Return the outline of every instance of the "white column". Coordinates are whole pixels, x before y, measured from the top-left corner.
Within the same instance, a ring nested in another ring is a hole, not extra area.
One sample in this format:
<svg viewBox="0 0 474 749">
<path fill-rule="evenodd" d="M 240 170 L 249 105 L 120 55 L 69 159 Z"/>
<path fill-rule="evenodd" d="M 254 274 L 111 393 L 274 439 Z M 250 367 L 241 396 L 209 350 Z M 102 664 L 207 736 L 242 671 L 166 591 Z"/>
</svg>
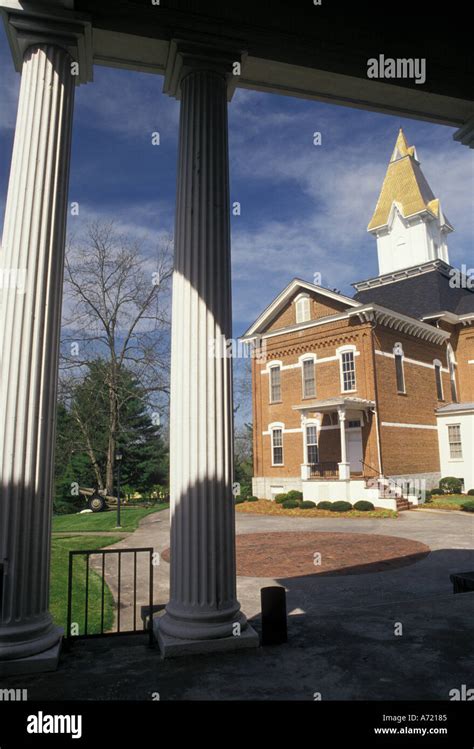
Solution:
<svg viewBox="0 0 474 749">
<path fill-rule="evenodd" d="M 53 464 L 58 357 L 69 167 L 75 80 L 71 74 L 71 57 L 64 48 L 51 44 L 29 46 L 24 55 L 17 119 L 0 259 L 0 270 L 3 286 L 0 290 L 0 345 L 1 359 L 0 406 L 0 558 L 3 594 L 0 603 L 0 673 L 3 660 L 25 658 L 49 649 L 57 644 L 61 634 L 48 612 L 50 539 L 53 483 Z"/>
<path fill-rule="evenodd" d="M 232 492 L 233 466 L 232 363 L 221 343 L 232 336 L 231 311 L 230 222 L 227 115 L 227 75 L 225 66 L 188 56 L 180 87 L 181 104 L 172 318 L 171 403 L 170 422 L 171 544 L 171 593 L 165 614 L 155 622 L 155 630 L 164 656 L 217 648 L 250 646 L 257 644 L 257 637 L 246 621 L 236 597 L 235 536 L 234 502 Z"/>
<path fill-rule="evenodd" d="M 307 446 L 306 423 L 306 417 L 303 412 L 300 418 L 301 422 L 301 426 L 303 438 L 303 462 L 301 465 L 301 480 L 310 480 L 310 466 L 307 462 Z"/>
<path fill-rule="evenodd" d="M 345 410 L 341 408 L 338 412 L 340 431 L 341 453 L 341 461 L 339 464 L 339 480 L 345 480 L 350 479 L 350 465 L 347 461 L 346 434 L 345 428 L 346 416 Z"/>
</svg>

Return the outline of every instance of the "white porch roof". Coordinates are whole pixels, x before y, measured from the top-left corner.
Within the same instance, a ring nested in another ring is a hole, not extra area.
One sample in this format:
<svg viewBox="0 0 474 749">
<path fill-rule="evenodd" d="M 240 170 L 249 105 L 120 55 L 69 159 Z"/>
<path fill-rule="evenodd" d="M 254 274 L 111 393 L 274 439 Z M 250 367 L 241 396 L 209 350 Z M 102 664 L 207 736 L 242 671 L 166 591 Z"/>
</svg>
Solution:
<svg viewBox="0 0 474 749">
<path fill-rule="evenodd" d="M 292 406 L 293 410 L 302 411 L 313 411 L 324 412 L 333 411 L 338 409 L 353 410 L 366 410 L 375 407 L 375 401 L 354 397 L 346 397 L 342 396 L 318 400 L 310 401 L 300 405 Z"/>
</svg>

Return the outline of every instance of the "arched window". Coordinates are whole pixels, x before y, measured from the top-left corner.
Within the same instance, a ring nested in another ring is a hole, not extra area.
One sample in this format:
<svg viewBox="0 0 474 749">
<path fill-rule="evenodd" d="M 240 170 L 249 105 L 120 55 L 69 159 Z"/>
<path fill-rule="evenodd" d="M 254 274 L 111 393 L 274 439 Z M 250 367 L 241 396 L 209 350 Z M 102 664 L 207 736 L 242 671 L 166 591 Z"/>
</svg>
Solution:
<svg viewBox="0 0 474 749">
<path fill-rule="evenodd" d="M 269 426 L 271 437 L 272 465 L 274 466 L 283 465 L 283 430 L 284 424 L 276 423 Z"/>
<path fill-rule="evenodd" d="M 404 394 L 406 393 L 404 371 L 404 365 L 403 356 L 404 356 L 402 344 L 398 342 L 394 344 L 393 352 L 395 363 L 396 382 L 397 388 L 397 392 Z"/>
<path fill-rule="evenodd" d="M 451 391 L 451 398 L 453 402 L 457 402 L 456 372 L 456 363 L 453 349 L 450 343 L 448 343 L 447 348 L 447 354 L 448 366 L 450 375 Z"/>
<path fill-rule="evenodd" d="M 337 348 L 336 353 L 340 361 L 341 392 L 351 392 L 356 391 L 356 380 L 355 357 L 356 348 L 353 344 Z"/>
<path fill-rule="evenodd" d="M 434 366 L 435 378 L 437 397 L 437 399 L 441 401 L 444 400 L 443 386 L 442 379 L 442 365 L 440 360 L 434 360 L 433 365 Z"/>
<path fill-rule="evenodd" d="M 310 298 L 308 294 L 301 294 L 296 297 L 295 301 L 296 313 L 296 322 L 299 323 L 311 320 L 310 319 Z"/>
</svg>

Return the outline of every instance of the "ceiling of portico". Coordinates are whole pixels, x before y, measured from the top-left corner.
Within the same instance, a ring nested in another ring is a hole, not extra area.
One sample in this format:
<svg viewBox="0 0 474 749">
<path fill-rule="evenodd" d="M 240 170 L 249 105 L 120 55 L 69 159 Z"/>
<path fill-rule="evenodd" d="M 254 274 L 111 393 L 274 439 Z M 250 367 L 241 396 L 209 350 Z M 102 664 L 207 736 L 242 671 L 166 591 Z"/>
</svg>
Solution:
<svg viewBox="0 0 474 749">
<path fill-rule="evenodd" d="M 416 17 L 411 3 L 408 23 L 403 23 L 403 34 L 398 23 L 388 23 L 386 9 L 371 3 L 340 4 L 323 0 L 319 6 L 307 0 L 250 2 L 246 0 L 163 0 L 156 6 L 149 0 L 74 0 L 75 10 L 90 14 L 93 26 L 94 61 L 99 64 L 128 67 L 158 73 L 164 73 L 170 38 L 191 38 L 199 40 L 237 43 L 248 54 L 238 85 L 246 88 L 319 100 L 459 126 L 474 115 L 473 73 L 467 27 L 457 21 L 454 13 L 427 31 L 427 16 L 419 6 L 420 18 Z M 414 80 L 378 81 L 367 78 L 367 60 L 382 52 L 387 56 L 422 57 L 427 58 L 427 79 L 424 85 L 417 85 Z M 402 4 L 397 4 L 397 17 L 403 17 Z"/>
</svg>

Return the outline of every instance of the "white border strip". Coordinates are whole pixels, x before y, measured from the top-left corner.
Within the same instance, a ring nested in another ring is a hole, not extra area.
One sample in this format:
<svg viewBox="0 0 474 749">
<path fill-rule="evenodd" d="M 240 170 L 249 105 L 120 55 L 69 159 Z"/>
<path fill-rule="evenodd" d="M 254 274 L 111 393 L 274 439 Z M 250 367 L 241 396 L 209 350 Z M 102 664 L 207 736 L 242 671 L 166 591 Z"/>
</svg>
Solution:
<svg viewBox="0 0 474 749">
<path fill-rule="evenodd" d="M 381 426 L 389 427 L 406 428 L 422 429 L 437 430 L 437 426 L 418 424 L 405 423 L 387 422 L 381 422 Z"/>
<path fill-rule="evenodd" d="M 431 369 L 434 369 L 434 365 L 428 363 L 413 359 L 403 356 L 403 362 L 420 366 Z M 394 359 L 394 353 L 385 352 L 380 350 L 375 350 L 375 354 L 381 356 Z M 449 374 L 449 370 L 445 367 L 441 367 L 441 371 Z"/>
</svg>

